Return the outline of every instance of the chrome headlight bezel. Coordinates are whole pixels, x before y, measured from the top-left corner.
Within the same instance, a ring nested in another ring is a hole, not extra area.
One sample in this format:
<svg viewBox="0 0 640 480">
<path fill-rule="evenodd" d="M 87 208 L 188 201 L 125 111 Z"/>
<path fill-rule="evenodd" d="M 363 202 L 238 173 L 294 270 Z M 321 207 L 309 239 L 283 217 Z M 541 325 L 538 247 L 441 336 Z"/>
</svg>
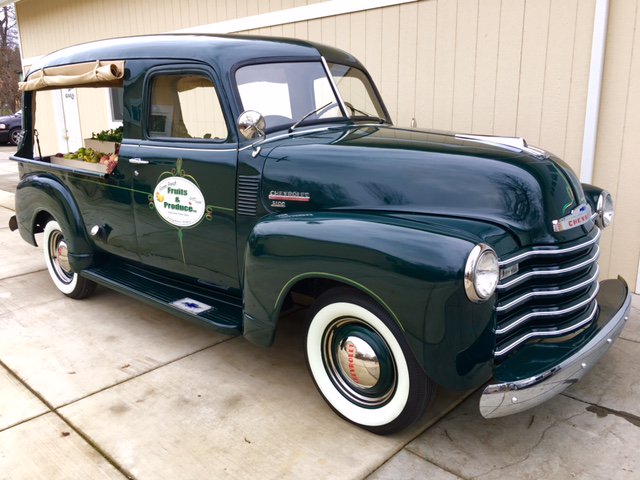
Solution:
<svg viewBox="0 0 640 480">
<path fill-rule="evenodd" d="M 611 194 L 607 191 L 603 190 L 598 197 L 596 208 L 597 217 L 596 218 L 596 224 L 599 228 L 603 229 L 607 227 L 612 223 L 615 211 L 614 206 L 613 198 Z"/>
<path fill-rule="evenodd" d="M 495 292 L 499 279 L 499 263 L 498 258 L 494 250 L 488 244 L 480 243 L 473 248 L 466 261 L 464 277 L 464 286 L 467 297 L 474 303 L 480 303 L 489 299 Z M 479 272 L 480 268 L 483 271 Z"/>
</svg>

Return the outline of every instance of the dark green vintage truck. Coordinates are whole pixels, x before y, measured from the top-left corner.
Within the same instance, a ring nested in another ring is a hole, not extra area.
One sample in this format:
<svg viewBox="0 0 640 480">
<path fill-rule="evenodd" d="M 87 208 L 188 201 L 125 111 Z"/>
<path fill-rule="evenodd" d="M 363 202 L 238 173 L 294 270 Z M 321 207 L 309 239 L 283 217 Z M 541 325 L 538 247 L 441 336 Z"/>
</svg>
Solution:
<svg viewBox="0 0 640 480">
<path fill-rule="evenodd" d="M 73 298 L 87 298 L 100 283 L 172 313 L 267 347 L 273 342 L 281 314 L 296 302 L 309 304 L 305 345 L 308 366 L 317 388 L 335 413 L 362 427 L 383 435 L 402 429 L 420 417 L 433 397 L 436 384 L 449 389 L 478 388 L 493 377 L 481 396 L 480 411 L 485 418 L 507 415 L 536 406 L 580 379 L 606 351 L 625 325 L 631 298 L 623 279 L 599 281 L 599 237 L 613 217 L 613 202 L 606 190 L 580 183 L 564 161 L 517 138 L 457 134 L 395 127 L 366 69 L 351 55 L 331 47 L 290 39 L 240 36 L 162 35 L 101 41 L 57 51 L 37 61 L 24 81 L 24 135 L 15 157 L 21 168 L 12 228 L 33 246 L 40 231 L 48 271 L 59 291 Z M 102 170 L 79 160 L 58 162 L 60 155 L 42 155 L 37 139 L 36 100 L 41 90 L 96 87 L 122 89 L 123 137 L 116 156 L 111 155 Z"/>
</svg>

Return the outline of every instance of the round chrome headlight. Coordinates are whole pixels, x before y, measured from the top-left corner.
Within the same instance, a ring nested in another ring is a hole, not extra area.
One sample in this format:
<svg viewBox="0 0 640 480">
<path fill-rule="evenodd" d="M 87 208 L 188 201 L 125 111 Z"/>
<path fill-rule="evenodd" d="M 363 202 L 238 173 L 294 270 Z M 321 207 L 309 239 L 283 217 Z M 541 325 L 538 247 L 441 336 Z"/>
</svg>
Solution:
<svg viewBox="0 0 640 480">
<path fill-rule="evenodd" d="M 479 303 L 484 301 L 491 297 L 495 291 L 499 278 L 499 267 L 497 255 L 492 248 L 485 244 L 480 243 L 474 247 L 468 257 L 465 268 L 464 285 L 466 293 L 469 299 L 474 302 Z"/>
<path fill-rule="evenodd" d="M 598 198 L 597 205 L 597 214 L 596 223 L 599 228 L 604 228 L 608 227 L 611 223 L 613 219 L 614 215 L 614 204 L 612 196 L 608 191 L 604 190 L 600 193 Z"/>
</svg>

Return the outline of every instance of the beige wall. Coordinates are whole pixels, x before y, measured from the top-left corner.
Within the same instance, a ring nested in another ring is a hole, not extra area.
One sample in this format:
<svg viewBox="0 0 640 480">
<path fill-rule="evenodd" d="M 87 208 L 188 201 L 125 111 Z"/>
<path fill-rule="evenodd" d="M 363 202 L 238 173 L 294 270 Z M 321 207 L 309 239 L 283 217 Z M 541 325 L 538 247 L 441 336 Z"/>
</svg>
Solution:
<svg viewBox="0 0 640 480">
<path fill-rule="evenodd" d="M 490 134 L 523 136 L 529 143 L 543 147 L 564 158 L 578 172 L 580 165 L 594 7 L 593 0 L 543 0 L 526 2 L 522 0 L 430 0 L 286 25 L 250 30 L 243 33 L 292 36 L 336 46 L 352 53 L 365 64 L 378 86 L 395 123 L 407 127 L 415 117 L 418 127 Z"/>
<path fill-rule="evenodd" d="M 160 33 L 198 25 L 212 23 L 316 3 L 322 0 L 22 0 L 15 4 L 19 21 L 21 44 L 23 57 L 28 58 L 45 54 L 64 47 L 98 39 L 144 34 Z"/>
<path fill-rule="evenodd" d="M 616 216 L 613 227 L 603 235 L 601 264 L 606 267 L 605 272 L 611 275 L 622 274 L 631 285 L 636 284 L 636 291 L 640 294 L 640 284 L 637 280 L 640 254 L 640 135 L 640 6 L 636 0 L 613 0 L 610 7 L 603 89 L 594 175 L 594 183 L 608 189 L 616 200 Z"/>
<path fill-rule="evenodd" d="M 395 123 L 406 126 L 414 119 L 419 127 L 502 135 L 517 135 L 564 158 L 579 174 L 581 157 L 595 5 L 595 0 L 427 0 L 246 31 L 266 35 L 280 35 L 314 40 L 350 51 L 367 66 L 383 95 Z M 640 146 L 640 38 L 639 9 L 637 0 L 611 0 L 600 127 L 598 133 L 594 183 L 610 190 L 618 202 L 615 226 L 603 235 L 602 277 L 622 275 L 635 286 L 640 254 L 640 221 L 634 212 L 640 201 L 640 172 L 632 163 Z M 320 0 L 216 0 L 47 0 L 21 0 L 17 5 L 25 57 L 36 56 L 64 46 L 98 38 L 170 31 L 317 3 Z"/>
</svg>

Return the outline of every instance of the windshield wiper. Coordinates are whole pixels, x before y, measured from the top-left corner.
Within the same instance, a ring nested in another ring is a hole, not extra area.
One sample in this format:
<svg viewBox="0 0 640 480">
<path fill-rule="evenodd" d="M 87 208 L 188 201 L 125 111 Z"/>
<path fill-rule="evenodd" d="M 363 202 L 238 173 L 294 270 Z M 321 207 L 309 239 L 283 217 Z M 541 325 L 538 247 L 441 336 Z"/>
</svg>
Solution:
<svg viewBox="0 0 640 480">
<path fill-rule="evenodd" d="M 305 120 L 312 115 L 315 114 L 332 105 L 337 105 L 337 102 L 333 101 L 311 111 L 304 115 L 301 119 L 296 122 L 289 128 L 289 132 L 291 132 L 296 128 Z"/>
<path fill-rule="evenodd" d="M 361 114 L 365 117 L 378 120 L 379 123 L 388 123 L 387 120 L 386 120 L 382 118 L 377 115 L 371 114 L 362 110 L 356 108 L 349 102 L 344 102 L 346 107 L 355 113 L 356 112 Z"/>
</svg>

